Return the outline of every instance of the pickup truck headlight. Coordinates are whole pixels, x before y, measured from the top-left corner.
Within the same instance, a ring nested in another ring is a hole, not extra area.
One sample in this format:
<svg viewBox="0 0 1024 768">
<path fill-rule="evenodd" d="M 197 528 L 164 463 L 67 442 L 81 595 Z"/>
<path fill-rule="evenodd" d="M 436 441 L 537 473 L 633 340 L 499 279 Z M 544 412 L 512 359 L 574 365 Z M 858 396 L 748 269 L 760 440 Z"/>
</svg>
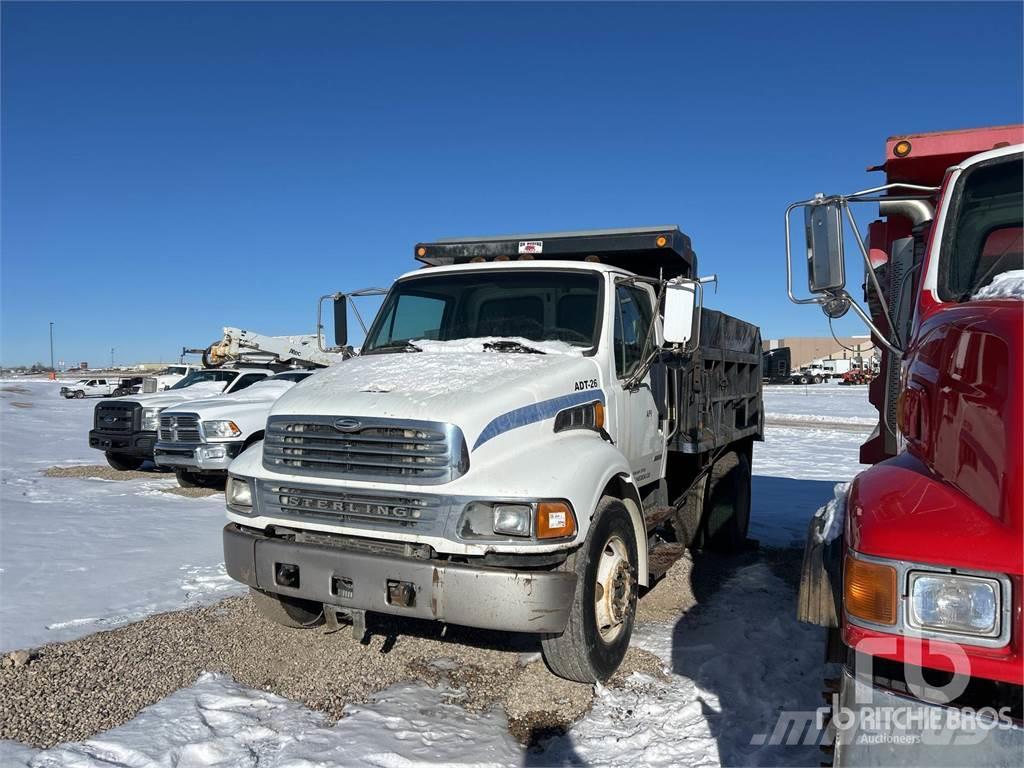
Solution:
<svg viewBox="0 0 1024 768">
<path fill-rule="evenodd" d="M 164 409 L 156 407 L 151 407 L 142 409 L 141 428 L 142 431 L 157 431 L 159 424 L 159 413 Z"/>
<path fill-rule="evenodd" d="M 1000 634 L 1000 584 L 996 580 L 964 575 L 921 572 L 910 572 L 910 578 L 908 624 L 915 628 L 948 633 L 993 637 Z"/>
<path fill-rule="evenodd" d="M 225 494 L 226 500 L 228 507 L 247 513 L 251 512 L 253 504 L 253 499 L 252 488 L 249 481 L 238 477 L 229 475 L 226 485 Z"/>
<path fill-rule="evenodd" d="M 229 438 L 241 435 L 241 431 L 233 421 L 226 420 L 201 421 L 203 433 L 209 438 Z"/>
</svg>

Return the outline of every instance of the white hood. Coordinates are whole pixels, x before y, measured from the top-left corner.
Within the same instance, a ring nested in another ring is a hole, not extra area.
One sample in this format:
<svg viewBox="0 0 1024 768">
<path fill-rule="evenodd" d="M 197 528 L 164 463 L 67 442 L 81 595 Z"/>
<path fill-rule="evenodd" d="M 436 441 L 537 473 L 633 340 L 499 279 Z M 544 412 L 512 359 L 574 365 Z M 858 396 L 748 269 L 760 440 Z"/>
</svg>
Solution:
<svg viewBox="0 0 1024 768">
<path fill-rule="evenodd" d="M 214 395 L 223 391 L 229 382 L 217 381 L 202 381 L 181 389 L 172 389 L 161 392 L 131 396 L 123 399 L 139 403 L 145 407 L 159 407 L 164 408 Z"/>
<path fill-rule="evenodd" d="M 600 370 L 592 358 L 583 356 L 578 349 L 560 342 L 517 341 L 546 354 L 485 351 L 483 345 L 489 338 L 452 342 L 413 341 L 423 352 L 372 354 L 337 364 L 294 387 L 276 402 L 270 415 L 321 415 L 414 419 L 449 422 L 460 426 L 471 446 L 489 423 L 511 411 L 578 392 L 582 381 L 587 389 L 596 388 Z"/>
</svg>

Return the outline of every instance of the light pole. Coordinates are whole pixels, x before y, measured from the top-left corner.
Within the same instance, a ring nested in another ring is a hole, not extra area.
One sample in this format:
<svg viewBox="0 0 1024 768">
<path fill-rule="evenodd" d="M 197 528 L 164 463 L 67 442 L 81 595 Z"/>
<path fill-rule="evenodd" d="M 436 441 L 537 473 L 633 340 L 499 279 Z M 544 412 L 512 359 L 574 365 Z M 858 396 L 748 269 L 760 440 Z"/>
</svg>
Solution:
<svg viewBox="0 0 1024 768">
<path fill-rule="evenodd" d="M 53 328 L 54 324 L 51 320 L 49 323 L 50 357 L 51 361 L 51 371 L 55 371 L 54 362 L 54 356 L 53 333 Z"/>
<path fill-rule="evenodd" d="M 116 347 L 111 347 L 111 369 L 115 368 L 114 367 L 114 354 Z"/>
</svg>

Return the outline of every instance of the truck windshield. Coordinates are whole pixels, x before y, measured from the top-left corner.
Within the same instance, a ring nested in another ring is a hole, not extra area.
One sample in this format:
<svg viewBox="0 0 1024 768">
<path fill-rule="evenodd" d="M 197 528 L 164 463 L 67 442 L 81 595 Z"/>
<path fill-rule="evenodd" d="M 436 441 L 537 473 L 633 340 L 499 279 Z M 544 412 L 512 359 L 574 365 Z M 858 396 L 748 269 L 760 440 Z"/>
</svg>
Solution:
<svg viewBox="0 0 1024 768">
<path fill-rule="evenodd" d="M 1021 269 L 1024 252 L 1022 248 L 1022 208 L 1024 204 L 1024 161 L 1019 154 L 968 169 L 960 181 L 953 228 L 944 243 L 940 263 L 939 295 L 945 300 L 965 301 L 1003 272 Z"/>
<path fill-rule="evenodd" d="M 230 382 L 238 375 L 238 371 L 202 370 L 194 371 L 178 382 L 169 388 L 175 390 L 185 388 L 197 383 L 211 381 L 226 382 Z"/>
<path fill-rule="evenodd" d="M 510 269 L 438 274 L 404 279 L 393 287 L 370 329 L 362 349 L 363 353 L 416 350 L 411 344 L 417 340 L 455 340 L 492 337 L 513 337 L 536 341 L 560 341 L 584 348 L 596 347 L 602 279 L 594 272 Z"/>
</svg>

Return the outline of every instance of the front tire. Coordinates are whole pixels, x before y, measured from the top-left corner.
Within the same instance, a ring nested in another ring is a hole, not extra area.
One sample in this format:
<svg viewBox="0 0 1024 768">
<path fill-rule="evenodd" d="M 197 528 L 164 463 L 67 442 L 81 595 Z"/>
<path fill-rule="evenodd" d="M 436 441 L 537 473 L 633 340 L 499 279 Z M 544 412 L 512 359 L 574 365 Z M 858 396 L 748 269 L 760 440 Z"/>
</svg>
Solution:
<svg viewBox="0 0 1024 768">
<path fill-rule="evenodd" d="M 250 587 L 250 596 L 259 612 L 264 618 L 286 627 L 298 629 L 316 627 L 324 622 L 323 605 L 316 603 L 296 598 L 261 591 Z"/>
<path fill-rule="evenodd" d="M 83 399 L 85 395 L 84 391 L 80 390 L 76 390 L 74 394 L 74 398 L 77 399 Z"/>
<path fill-rule="evenodd" d="M 110 467 L 119 471 L 131 471 L 139 469 L 143 464 L 145 460 L 143 458 L 122 454 L 110 452 L 106 452 L 105 457 Z"/>
<path fill-rule="evenodd" d="M 613 674 L 621 663 L 628 648 L 634 622 L 637 596 L 637 547 L 632 521 L 624 504 L 619 499 L 604 497 L 599 504 L 584 544 L 568 558 L 561 568 L 575 572 L 578 579 L 568 622 L 562 634 L 545 634 L 541 639 L 543 656 L 551 672 L 565 679 L 588 683 L 605 680 Z"/>
</svg>

